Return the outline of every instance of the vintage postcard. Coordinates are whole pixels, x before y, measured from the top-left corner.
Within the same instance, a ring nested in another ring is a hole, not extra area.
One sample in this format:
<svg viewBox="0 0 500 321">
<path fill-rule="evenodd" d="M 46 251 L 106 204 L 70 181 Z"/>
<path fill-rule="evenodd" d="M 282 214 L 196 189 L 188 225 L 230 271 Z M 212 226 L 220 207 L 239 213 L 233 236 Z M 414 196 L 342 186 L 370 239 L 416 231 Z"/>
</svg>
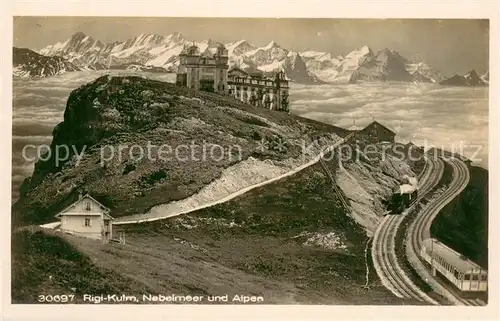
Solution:
<svg viewBox="0 0 500 321">
<path fill-rule="evenodd" d="M 77 309 L 81 306 L 155 308 L 238 305 L 242 309 L 279 305 L 296 306 L 393 306 L 393 316 L 404 307 L 458 306 L 479 318 L 492 307 L 491 254 L 489 207 L 489 152 L 491 41 L 491 18 L 419 18 L 237 17 L 14 15 L 12 50 L 11 205 L 8 306 L 12 309 L 53 305 Z"/>
</svg>

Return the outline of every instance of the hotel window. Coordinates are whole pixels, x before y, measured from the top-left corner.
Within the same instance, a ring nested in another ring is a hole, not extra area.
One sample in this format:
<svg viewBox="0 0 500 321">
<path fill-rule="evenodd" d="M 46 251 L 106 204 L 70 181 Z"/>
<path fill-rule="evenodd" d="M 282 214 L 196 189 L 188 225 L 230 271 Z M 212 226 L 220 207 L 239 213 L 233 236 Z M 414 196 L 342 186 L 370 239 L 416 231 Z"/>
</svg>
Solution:
<svg viewBox="0 0 500 321">
<path fill-rule="evenodd" d="M 90 202 L 86 202 L 85 205 L 85 210 L 87 211 L 91 211 L 91 203 Z"/>
<path fill-rule="evenodd" d="M 85 218 L 84 224 L 86 227 L 90 227 L 91 225 L 91 219 L 89 218 Z"/>
</svg>

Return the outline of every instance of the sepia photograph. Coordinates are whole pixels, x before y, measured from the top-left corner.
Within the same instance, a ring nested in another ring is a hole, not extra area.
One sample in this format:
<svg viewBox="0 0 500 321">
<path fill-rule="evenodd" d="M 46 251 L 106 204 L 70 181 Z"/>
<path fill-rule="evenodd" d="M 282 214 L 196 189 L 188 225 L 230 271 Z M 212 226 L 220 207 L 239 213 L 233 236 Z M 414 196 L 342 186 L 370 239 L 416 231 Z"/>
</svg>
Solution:
<svg viewBox="0 0 500 321">
<path fill-rule="evenodd" d="M 489 305 L 488 257 L 490 19 L 265 18 L 223 17 L 67 16 L 13 16 L 12 71 L 10 305 L 51 305 L 247 305 L 471 306 L 478 310 Z"/>
</svg>

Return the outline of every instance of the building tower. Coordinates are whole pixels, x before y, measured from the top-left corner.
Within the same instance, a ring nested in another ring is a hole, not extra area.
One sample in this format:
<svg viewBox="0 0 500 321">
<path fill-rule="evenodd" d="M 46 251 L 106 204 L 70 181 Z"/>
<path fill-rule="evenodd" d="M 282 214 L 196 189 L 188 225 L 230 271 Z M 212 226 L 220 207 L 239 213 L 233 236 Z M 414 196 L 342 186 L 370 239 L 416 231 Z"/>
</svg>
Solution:
<svg viewBox="0 0 500 321">
<path fill-rule="evenodd" d="M 286 78 L 286 74 L 281 70 L 275 74 L 274 84 L 276 89 L 276 102 L 277 110 L 288 111 L 288 82 Z"/>
<path fill-rule="evenodd" d="M 196 90 L 213 92 L 228 93 L 228 87 L 227 83 L 228 79 L 228 51 L 223 44 L 219 44 L 214 48 L 207 48 L 202 54 L 196 45 L 185 47 L 179 55 L 179 67 L 177 73 L 176 85 L 183 86 Z"/>
<path fill-rule="evenodd" d="M 228 79 L 228 67 L 229 69 L 228 61 L 229 57 L 228 56 L 228 51 L 223 44 L 219 44 L 216 49 L 216 52 L 214 56 L 215 60 L 214 90 L 215 92 L 226 93 L 228 92 L 228 87 L 227 83 Z"/>
<path fill-rule="evenodd" d="M 179 85 L 185 86 L 199 91 L 199 73 L 200 53 L 196 45 L 190 45 L 192 46 L 185 47 L 179 55 L 179 70 L 178 68 L 176 83 Z"/>
</svg>

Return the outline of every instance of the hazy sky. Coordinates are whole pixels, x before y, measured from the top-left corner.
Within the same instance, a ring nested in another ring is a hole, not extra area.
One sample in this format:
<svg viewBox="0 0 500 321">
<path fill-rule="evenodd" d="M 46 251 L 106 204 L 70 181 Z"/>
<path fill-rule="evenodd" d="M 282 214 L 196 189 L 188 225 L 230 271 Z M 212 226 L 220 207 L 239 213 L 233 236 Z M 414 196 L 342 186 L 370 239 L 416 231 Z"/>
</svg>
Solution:
<svg viewBox="0 0 500 321">
<path fill-rule="evenodd" d="M 325 51 L 335 54 L 345 54 L 366 44 L 375 51 L 386 47 L 396 50 L 408 59 L 422 60 L 437 68 L 445 75 L 449 76 L 455 73 L 463 74 L 472 69 L 482 73 L 488 70 L 489 52 L 489 20 L 419 20 L 405 19 L 401 20 L 363 19 L 272 19 L 256 18 L 252 19 L 228 18 L 161 18 L 69 17 L 14 17 L 14 46 L 39 49 L 59 41 L 64 41 L 76 32 L 80 31 L 103 42 L 123 41 L 145 32 L 154 32 L 165 36 L 176 31 L 183 33 L 187 39 L 199 41 L 210 38 L 223 42 L 228 42 L 244 39 L 258 46 L 262 46 L 273 40 L 285 48 L 297 51 L 312 50 Z"/>
</svg>

